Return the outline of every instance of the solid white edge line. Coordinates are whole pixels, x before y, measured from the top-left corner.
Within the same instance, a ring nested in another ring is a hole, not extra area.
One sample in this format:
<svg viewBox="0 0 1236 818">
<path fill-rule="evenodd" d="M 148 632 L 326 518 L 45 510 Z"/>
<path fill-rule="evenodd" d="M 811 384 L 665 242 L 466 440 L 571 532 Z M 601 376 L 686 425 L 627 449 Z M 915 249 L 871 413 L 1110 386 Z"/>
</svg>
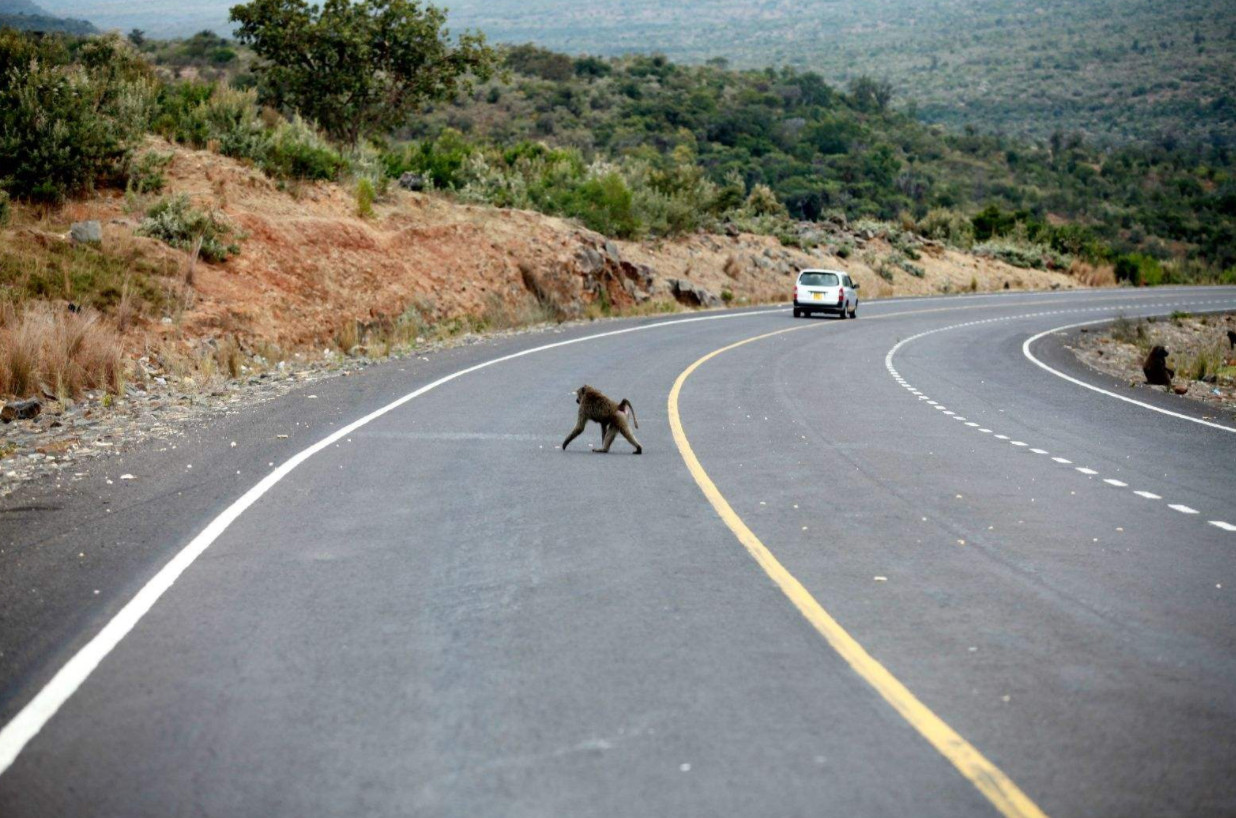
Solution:
<svg viewBox="0 0 1236 818">
<path fill-rule="evenodd" d="M 1112 392 L 1061 372 L 1047 365 L 1033 355 L 1031 348 L 1032 344 L 1047 335 L 1084 326 L 1107 323 L 1111 323 L 1112 319 L 1103 319 L 1061 326 L 1041 332 L 1027 339 L 1022 348 L 1024 356 L 1033 363 L 1048 372 L 1067 381 L 1107 396 L 1170 416 L 1228 432 L 1236 433 L 1236 428 L 1222 425 L 1165 409 Z M 1199 312 L 1214 312 L 1208 310 Z"/>
<path fill-rule="evenodd" d="M 0 775 L 7 771 L 26 745 L 56 713 L 107 656 L 191 564 L 246 510 L 305 460 L 363 426 L 429 391 L 462 376 L 496 364 L 563 346 L 650 329 L 693 322 L 739 318 L 777 313 L 785 309 L 767 309 L 669 320 L 594 334 L 543 345 L 492 359 L 452 373 L 417 389 L 342 428 L 293 456 L 276 468 L 218 515 L 162 568 L 108 621 L 106 625 L 67 661 L 44 686 L 0 731 Z"/>
</svg>

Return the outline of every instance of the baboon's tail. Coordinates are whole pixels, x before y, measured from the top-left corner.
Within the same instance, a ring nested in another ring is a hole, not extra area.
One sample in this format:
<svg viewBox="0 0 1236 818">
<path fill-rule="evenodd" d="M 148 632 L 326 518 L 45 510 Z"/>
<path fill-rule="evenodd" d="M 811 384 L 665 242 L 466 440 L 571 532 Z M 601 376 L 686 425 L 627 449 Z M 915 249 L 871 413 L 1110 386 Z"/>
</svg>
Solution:
<svg viewBox="0 0 1236 818">
<path fill-rule="evenodd" d="M 623 398 L 618 407 L 619 411 L 629 412 L 634 426 L 638 429 L 638 422 L 636 418 L 633 406 L 628 399 Z"/>
</svg>

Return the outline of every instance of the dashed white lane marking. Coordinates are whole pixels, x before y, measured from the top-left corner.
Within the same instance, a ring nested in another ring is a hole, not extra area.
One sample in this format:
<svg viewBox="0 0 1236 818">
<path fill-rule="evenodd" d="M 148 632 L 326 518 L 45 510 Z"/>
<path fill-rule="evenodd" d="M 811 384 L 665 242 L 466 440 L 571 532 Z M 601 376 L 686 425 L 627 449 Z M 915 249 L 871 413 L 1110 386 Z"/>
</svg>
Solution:
<svg viewBox="0 0 1236 818">
<path fill-rule="evenodd" d="M 944 410 L 943 406 L 905 380 L 893 365 L 893 358 L 900 348 L 910 342 L 922 337 L 949 330 L 1016 319 L 1075 312 L 1111 311 L 1109 307 L 1093 307 L 1071 310 L 1060 310 L 1031 314 L 1000 317 L 967 322 L 926 331 L 902 340 L 893 346 L 886 355 L 885 366 L 895 380 L 919 399 L 939 410 Z M 1101 319 L 1095 321 L 1075 324 L 1038 334 L 1024 343 L 1022 352 L 1033 362 L 1052 373 L 1091 389 L 1171 415 L 1229 431 L 1236 430 L 1164 410 L 1108 392 L 1059 373 L 1035 359 L 1029 350 L 1032 342 L 1050 333 L 1091 324 L 1104 323 L 1112 319 Z M 1020 448 L 1029 447 L 1027 443 L 1011 439 L 1008 435 L 998 434 L 949 410 L 944 412 L 969 427 Z M 1210 300 L 1164 303 L 1153 305 L 1160 309 L 1167 307 L 1184 306 L 1195 307 L 1208 304 L 1232 304 L 1231 299 L 1214 299 Z M 1182 504 L 1170 504 L 1169 508 L 1187 515 L 1201 514 L 1197 510 Z M 1223 521 L 1212 520 L 1208 523 L 1225 531 L 1236 532 L 1236 526 Z M 1149 500 L 1163 500 L 1161 496 L 1148 491 L 1136 490 L 1134 494 Z M 1127 488 L 1129 483 L 1113 478 L 1103 478 L 1103 482 L 1117 488 Z M 1078 473 L 1088 476 L 1100 475 L 1098 471 L 1087 467 L 1074 467 Z M 1072 460 L 1058 456 L 1050 458 L 1057 463 L 1072 466 Z M 1047 450 L 1039 448 L 1027 448 L 1031 453 L 1042 455 L 1050 454 Z"/>
</svg>

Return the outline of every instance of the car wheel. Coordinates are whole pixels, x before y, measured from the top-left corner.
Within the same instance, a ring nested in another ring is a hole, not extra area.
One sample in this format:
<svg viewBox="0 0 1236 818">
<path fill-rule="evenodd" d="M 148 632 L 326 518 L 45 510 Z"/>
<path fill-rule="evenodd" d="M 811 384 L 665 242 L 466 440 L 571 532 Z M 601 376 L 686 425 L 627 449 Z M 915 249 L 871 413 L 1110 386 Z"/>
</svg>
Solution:
<svg viewBox="0 0 1236 818">
<path fill-rule="evenodd" d="M 800 309 L 794 307 L 793 312 L 793 317 L 796 318 L 800 318 L 802 314 Z"/>
<path fill-rule="evenodd" d="M 857 309 L 858 305 L 856 301 L 853 309 L 850 310 L 850 319 L 857 319 Z"/>
</svg>

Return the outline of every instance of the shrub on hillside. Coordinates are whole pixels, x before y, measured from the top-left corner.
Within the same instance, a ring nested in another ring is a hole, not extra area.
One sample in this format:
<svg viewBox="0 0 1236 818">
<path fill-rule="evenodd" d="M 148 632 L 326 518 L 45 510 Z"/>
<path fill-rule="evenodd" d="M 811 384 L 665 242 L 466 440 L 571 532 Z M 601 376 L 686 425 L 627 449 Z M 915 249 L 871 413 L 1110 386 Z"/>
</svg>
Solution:
<svg viewBox="0 0 1236 818">
<path fill-rule="evenodd" d="M 0 182 L 15 196 L 57 203 L 101 184 L 122 183 L 132 152 L 143 136 L 152 109 L 156 85 L 148 65 L 120 37 L 110 36 L 90 40 L 77 51 L 77 62 L 71 62 L 67 50 L 54 38 L 40 41 L 7 29 L 0 31 L 0 69 L 4 70 L 0 87 Z"/>
<path fill-rule="evenodd" d="M 632 238 L 639 234 L 641 226 L 634 213 L 632 193 L 622 176 L 614 170 L 599 176 L 590 178 L 575 188 L 564 192 L 557 200 L 561 214 L 578 219 L 591 229 L 609 236 Z"/>
<path fill-rule="evenodd" d="M 938 208 L 929 211 L 916 225 L 917 232 L 927 238 L 942 242 L 948 245 L 964 249 L 972 246 L 975 238 L 973 223 L 963 214 L 954 210 L 943 208 Z"/>
<path fill-rule="evenodd" d="M 743 216 L 752 217 L 770 216 L 775 217 L 784 217 L 788 216 L 787 210 L 768 185 L 757 184 L 751 190 L 743 204 L 741 211 Z"/>
<path fill-rule="evenodd" d="M 1066 269 L 1073 260 L 1045 246 L 996 239 L 978 244 L 972 250 L 977 255 L 993 258 L 1017 267 L 1032 269 Z"/>
<path fill-rule="evenodd" d="M 1118 282 L 1126 282 L 1134 286 L 1153 286 L 1163 283 L 1163 268 L 1160 262 L 1153 257 L 1140 253 L 1130 253 L 1118 257 L 1115 261 L 1115 276 Z"/>
<path fill-rule="evenodd" d="M 127 172 L 127 190 L 138 194 L 157 193 L 161 191 L 166 183 L 164 172 L 173 158 L 173 154 L 163 154 L 153 151 L 148 151 L 131 162 Z"/>
<path fill-rule="evenodd" d="M 200 148 L 212 147 L 229 157 L 253 162 L 272 178 L 328 180 L 337 178 L 347 163 L 338 151 L 310 125 L 297 116 L 289 122 L 272 110 L 259 115 L 256 89 L 234 89 L 224 84 L 209 86 L 193 83 L 182 83 L 165 89 L 160 98 L 160 112 L 155 121 L 155 130 L 169 139 Z"/>
<path fill-rule="evenodd" d="M 394 179 L 407 172 L 419 174 L 431 180 L 435 188 L 455 189 L 463 187 L 467 181 L 463 171 L 469 159 L 478 150 L 458 131 L 447 127 L 436 139 L 408 143 L 398 150 L 388 152 L 383 158 L 387 174 Z"/>
<path fill-rule="evenodd" d="M 270 175 L 278 178 L 320 180 L 336 179 L 346 166 L 346 162 L 339 152 L 335 149 L 307 123 L 299 117 L 294 117 L 292 121 L 279 123 L 271 135 L 264 154 L 258 160 L 259 166 Z"/>
<path fill-rule="evenodd" d="M 211 262 L 221 262 L 240 252 L 239 244 L 229 240 L 234 231 L 222 215 L 194 208 L 185 194 L 163 199 L 150 208 L 136 232 L 140 235 L 158 239 L 169 245 L 192 253 L 196 251 L 201 258 Z"/>
</svg>

